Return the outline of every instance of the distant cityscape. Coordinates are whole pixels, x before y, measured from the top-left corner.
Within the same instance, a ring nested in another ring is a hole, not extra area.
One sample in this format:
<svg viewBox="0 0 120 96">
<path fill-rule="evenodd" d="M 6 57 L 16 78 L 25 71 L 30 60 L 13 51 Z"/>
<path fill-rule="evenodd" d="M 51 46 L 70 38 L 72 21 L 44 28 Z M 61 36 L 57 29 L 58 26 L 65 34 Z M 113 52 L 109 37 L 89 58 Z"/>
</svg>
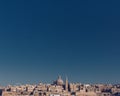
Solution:
<svg viewBox="0 0 120 96">
<path fill-rule="evenodd" d="M 68 78 L 66 76 L 66 80 L 64 82 L 61 77 L 62 76 L 58 76 L 58 79 L 54 81 L 50 84 L 38 83 L 40 84 L 33 84 L 17 85 L 9 85 L 5 87 L 1 87 L 0 90 L 0 96 L 120 96 L 120 84 L 89 84 L 73 83 L 69 82 Z"/>
</svg>

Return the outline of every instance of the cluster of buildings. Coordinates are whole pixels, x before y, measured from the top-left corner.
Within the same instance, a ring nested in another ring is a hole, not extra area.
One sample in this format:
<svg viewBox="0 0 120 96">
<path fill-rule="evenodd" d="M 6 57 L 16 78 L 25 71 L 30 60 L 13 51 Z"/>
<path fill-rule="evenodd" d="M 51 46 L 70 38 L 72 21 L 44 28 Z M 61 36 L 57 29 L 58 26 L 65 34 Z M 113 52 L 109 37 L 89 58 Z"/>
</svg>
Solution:
<svg viewBox="0 0 120 96">
<path fill-rule="evenodd" d="M 120 86 L 119 84 L 115 85 L 107 84 L 89 84 L 73 83 L 69 83 L 67 77 L 65 81 L 65 83 L 62 79 L 60 75 L 58 78 L 58 79 L 51 84 L 46 84 L 40 83 L 37 85 L 28 85 L 30 84 L 15 86 L 8 86 L 4 88 L 1 88 L 0 91 L 0 96 L 120 96 Z"/>
</svg>

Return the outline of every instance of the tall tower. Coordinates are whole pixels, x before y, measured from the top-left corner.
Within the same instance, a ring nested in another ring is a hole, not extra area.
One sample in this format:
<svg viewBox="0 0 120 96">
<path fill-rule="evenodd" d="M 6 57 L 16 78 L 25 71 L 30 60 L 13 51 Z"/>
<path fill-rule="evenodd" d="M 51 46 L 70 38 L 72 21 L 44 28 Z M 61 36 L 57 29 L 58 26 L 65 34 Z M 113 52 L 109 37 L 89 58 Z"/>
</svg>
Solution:
<svg viewBox="0 0 120 96">
<path fill-rule="evenodd" d="M 65 86 L 65 90 L 68 91 L 68 78 L 66 76 Z"/>
</svg>

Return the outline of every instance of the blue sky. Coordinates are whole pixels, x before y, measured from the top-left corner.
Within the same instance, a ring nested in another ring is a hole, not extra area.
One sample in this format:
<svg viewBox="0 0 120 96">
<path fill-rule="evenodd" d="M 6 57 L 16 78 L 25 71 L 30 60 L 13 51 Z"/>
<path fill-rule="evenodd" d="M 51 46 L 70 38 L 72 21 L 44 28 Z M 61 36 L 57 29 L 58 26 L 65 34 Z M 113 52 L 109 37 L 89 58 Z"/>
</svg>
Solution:
<svg viewBox="0 0 120 96">
<path fill-rule="evenodd" d="M 21 83 L 38 83 L 39 81 L 46 82 L 52 82 L 58 75 L 62 75 L 65 79 L 66 74 L 71 82 L 96 83 L 116 83 L 120 82 L 119 72 L 120 64 L 120 18 L 120 11 L 119 0 L 99 0 L 101 1 L 95 0 L 33 0 L 0 0 L 0 77 L 1 75 L 0 82 L 1 85 Z"/>
</svg>

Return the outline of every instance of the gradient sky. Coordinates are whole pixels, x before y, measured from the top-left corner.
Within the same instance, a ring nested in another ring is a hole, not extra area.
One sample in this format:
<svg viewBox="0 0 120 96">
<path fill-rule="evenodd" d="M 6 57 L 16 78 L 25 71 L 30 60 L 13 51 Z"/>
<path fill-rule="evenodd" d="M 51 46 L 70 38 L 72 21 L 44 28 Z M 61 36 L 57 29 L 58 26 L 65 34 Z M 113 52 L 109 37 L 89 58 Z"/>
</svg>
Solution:
<svg viewBox="0 0 120 96">
<path fill-rule="evenodd" d="M 44 82 L 51 82 L 56 79 L 58 75 L 62 75 L 64 80 L 67 74 L 69 81 L 73 82 L 94 83 L 120 83 L 120 0 L 0 0 L 0 85 L 12 84 L 25 83 L 37 83 L 41 81 Z"/>
</svg>

